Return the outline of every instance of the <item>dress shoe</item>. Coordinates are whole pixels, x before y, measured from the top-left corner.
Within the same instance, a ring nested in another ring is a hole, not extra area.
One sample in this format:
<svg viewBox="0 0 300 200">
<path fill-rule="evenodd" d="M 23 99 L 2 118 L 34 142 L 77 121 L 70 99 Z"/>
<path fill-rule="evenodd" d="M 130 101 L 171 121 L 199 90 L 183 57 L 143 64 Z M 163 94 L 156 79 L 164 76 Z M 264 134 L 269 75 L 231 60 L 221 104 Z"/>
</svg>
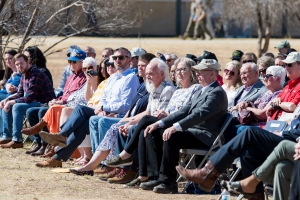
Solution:
<svg viewBox="0 0 300 200">
<path fill-rule="evenodd" d="M 43 140 L 49 144 L 62 147 L 66 147 L 67 146 L 66 142 L 66 138 L 65 137 L 61 135 L 56 133 L 54 134 L 55 133 L 50 133 L 43 131 L 42 130 L 39 134 Z"/>
<path fill-rule="evenodd" d="M 104 165 L 101 165 L 101 167 L 97 169 L 94 170 L 94 173 L 97 174 L 104 174 L 109 172 L 113 170 L 115 168 L 111 167 L 108 167 Z"/>
<path fill-rule="evenodd" d="M 193 182 L 198 183 L 198 187 L 203 190 L 207 192 L 210 192 L 214 187 L 215 183 L 217 179 L 220 174 L 214 167 L 210 161 L 208 161 L 203 168 L 199 169 L 195 169 L 191 170 L 183 168 L 182 166 L 176 166 L 176 169 L 179 174 L 184 178 L 188 180 Z"/>
<path fill-rule="evenodd" d="M 112 178 L 108 178 L 108 183 L 122 184 L 130 182 L 136 178 L 137 172 L 136 172 L 132 170 L 124 169 L 122 168 L 120 172 L 113 177 Z"/>
<path fill-rule="evenodd" d="M 43 128 L 44 127 L 47 125 L 47 121 L 46 123 L 42 118 L 40 121 L 40 122 L 33 126 L 28 128 L 23 129 L 21 132 L 26 135 L 29 135 L 38 134 Z"/>
<path fill-rule="evenodd" d="M 106 181 L 110 178 L 112 178 L 119 173 L 121 169 L 119 168 L 114 168 L 114 169 L 104 174 L 101 174 L 97 177 L 101 180 Z"/>
<path fill-rule="evenodd" d="M 50 149 L 46 152 L 45 151 L 46 154 L 41 155 L 42 158 L 46 158 L 51 157 L 54 155 L 55 155 L 55 151 L 54 150 L 55 146 L 51 145 Z"/>
<path fill-rule="evenodd" d="M 23 148 L 23 142 L 19 142 L 11 141 L 9 143 L 3 144 L 0 145 L 2 148 L 14 148 L 12 149 L 19 148 Z"/>
<path fill-rule="evenodd" d="M 155 187 L 163 183 L 162 181 L 157 180 L 153 180 L 151 181 L 150 181 L 143 183 L 140 184 L 140 188 L 142 188 L 144 190 L 153 190 L 154 188 Z"/>
<path fill-rule="evenodd" d="M 31 155 L 34 156 L 40 156 L 44 154 L 47 146 L 48 144 L 43 143 L 38 151 L 32 152 Z"/>
<path fill-rule="evenodd" d="M 12 141 L 13 140 L 0 140 L 0 146 L 2 144 L 6 144 Z"/>
<path fill-rule="evenodd" d="M 39 150 L 41 148 L 42 144 L 41 143 L 37 143 L 33 149 L 31 150 L 29 150 L 24 153 L 29 154 L 30 154 L 35 152 Z"/>
<path fill-rule="evenodd" d="M 168 194 L 174 194 L 178 193 L 178 187 L 177 183 L 163 183 L 153 188 L 153 190 L 155 193 Z"/>
<path fill-rule="evenodd" d="M 48 168 L 62 167 L 62 161 L 51 158 L 45 161 L 39 162 L 36 163 L 37 168 L 38 167 L 50 167 Z"/>
</svg>

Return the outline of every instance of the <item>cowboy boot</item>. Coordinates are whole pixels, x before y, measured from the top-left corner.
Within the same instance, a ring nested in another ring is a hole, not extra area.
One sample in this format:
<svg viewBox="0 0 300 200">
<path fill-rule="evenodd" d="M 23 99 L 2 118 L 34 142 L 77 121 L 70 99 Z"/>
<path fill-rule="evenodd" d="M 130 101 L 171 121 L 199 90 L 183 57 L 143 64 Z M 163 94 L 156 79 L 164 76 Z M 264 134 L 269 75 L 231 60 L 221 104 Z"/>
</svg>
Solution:
<svg viewBox="0 0 300 200">
<path fill-rule="evenodd" d="M 26 152 L 24 153 L 29 154 L 33 153 L 37 151 L 41 148 L 42 144 L 41 143 L 37 143 L 35 147 L 31 150 L 26 151 Z"/>
<path fill-rule="evenodd" d="M 199 188 L 203 190 L 203 191 L 210 192 L 214 187 L 215 183 L 217 179 L 220 174 L 214 167 L 210 161 L 208 161 L 204 167 L 200 169 L 195 169 L 191 170 L 183 168 L 182 166 L 176 166 L 176 169 L 181 176 L 186 179 L 193 182 L 197 183 Z"/>
<path fill-rule="evenodd" d="M 42 158 L 46 158 L 51 157 L 54 155 L 55 155 L 55 149 L 54 151 L 55 147 L 56 146 L 51 145 L 49 150 L 47 151 L 49 152 L 44 152 L 47 154 L 41 155 Z"/>
<path fill-rule="evenodd" d="M 42 129 L 44 127 L 47 125 L 47 121 L 46 123 L 42 118 L 40 121 L 40 122 L 33 126 L 28 128 L 23 129 L 21 132 L 26 135 L 29 135 L 38 134 Z"/>
<path fill-rule="evenodd" d="M 45 151 L 48 144 L 46 143 L 42 143 L 42 144 L 38 151 L 34 152 L 31 153 L 32 156 L 38 156 L 43 155 Z"/>
</svg>

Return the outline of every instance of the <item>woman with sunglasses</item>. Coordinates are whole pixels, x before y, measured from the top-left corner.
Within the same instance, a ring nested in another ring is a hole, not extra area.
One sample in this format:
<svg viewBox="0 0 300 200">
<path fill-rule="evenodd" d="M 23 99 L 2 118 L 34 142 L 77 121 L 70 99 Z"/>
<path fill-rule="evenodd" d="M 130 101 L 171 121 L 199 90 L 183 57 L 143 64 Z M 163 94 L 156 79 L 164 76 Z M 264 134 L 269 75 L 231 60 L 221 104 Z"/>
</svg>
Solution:
<svg viewBox="0 0 300 200">
<path fill-rule="evenodd" d="M 235 60 L 234 61 L 228 62 L 225 67 L 223 76 L 225 81 L 225 82 L 222 86 L 222 87 L 225 91 L 227 95 L 228 101 L 228 109 L 234 106 L 234 99 L 236 95 L 237 91 L 237 90 L 242 84 L 240 76 L 240 72 L 241 66 L 240 62 L 239 62 Z"/>
<path fill-rule="evenodd" d="M 263 56 L 259 58 L 257 62 L 257 64 L 259 68 L 259 74 L 261 81 L 266 73 L 267 68 L 271 66 L 275 65 L 275 61 L 272 57 L 268 56 Z"/>
<path fill-rule="evenodd" d="M 268 91 L 260 96 L 257 100 L 253 103 L 254 107 L 248 106 L 250 107 L 243 108 L 254 113 L 255 117 L 256 115 L 257 122 L 248 125 L 257 126 L 263 126 L 266 124 L 267 120 L 267 114 L 266 114 L 269 107 L 268 105 L 271 101 L 277 97 L 282 90 L 286 74 L 285 69 L 280 66 L 269 66 L 271 67 L 267 68 L 266 73 L 266 74 L 261 76 L 263 76 L 263 82 L 266 87 L 267 87 Z M 242 126 L 238 128 L 237 133 L 238 134 L 248 127 L 249 126 Z"/>
</svg>

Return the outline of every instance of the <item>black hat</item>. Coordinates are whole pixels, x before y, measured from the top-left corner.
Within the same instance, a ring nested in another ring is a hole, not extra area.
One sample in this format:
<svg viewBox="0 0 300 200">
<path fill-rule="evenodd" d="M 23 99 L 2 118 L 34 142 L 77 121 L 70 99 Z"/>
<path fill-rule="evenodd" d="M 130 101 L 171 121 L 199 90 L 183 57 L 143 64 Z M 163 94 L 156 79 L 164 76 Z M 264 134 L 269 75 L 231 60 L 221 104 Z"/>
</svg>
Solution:
<svg viewBox="0 0 300 200">
<path fill-rule="evenodd" d="M 196 58 L 197 58 L 195 55 L 191 54 L 186 54 L 187 55 L 185 57 L 189 58 L 196 62 L 197 62 Z"/>
<path fill-rule="evenodd" d="M 241 50 L 235 50 L 232 54 L 232 55 L 231 59 L 234 60 L 240 61 L 242 57 L 244 54 Z"/>
<path fill-rule="evenodd" d="M 211 52 L 207 51 L 204 50 L 204 51 L 200 57 L 196 58 L 197 61 L 201 61 L 203 59 L 213 59 L 217 61 L 218 61 L 218 60 L 215 54 Z"/>
</svg>

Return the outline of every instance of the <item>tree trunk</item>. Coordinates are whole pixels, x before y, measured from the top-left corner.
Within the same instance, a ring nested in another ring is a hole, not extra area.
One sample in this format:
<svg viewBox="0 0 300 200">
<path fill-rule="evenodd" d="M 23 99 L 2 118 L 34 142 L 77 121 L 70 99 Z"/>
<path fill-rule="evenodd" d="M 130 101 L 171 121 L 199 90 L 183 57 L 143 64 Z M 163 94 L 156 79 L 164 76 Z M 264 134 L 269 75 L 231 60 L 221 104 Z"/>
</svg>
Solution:
<svg viewBox="0 0 300 200">
<path fill-rule="evenodd" d="M 260 3 L 257 3 L 256 8 L 257 19 L 258 25 L 258 37 L 257 52 L 258 57 L 260 57 L 262 55 L 261 46 L 263 37 L 262 32 L 263 34 L 263 28 L 262 17 L 260 9 L 261 8 L 259 4 Z"/>
<path fill-rule="evenodd" d="M 268 5 L 266 5 L 265 14 L 266 18 L 265 16 L 265 37 L 264 35 L 265 39 L 263 49 L 261 50 L 261 54 L 265 53 L 266 52 L 267 52 L 269 46 L 269 42 L 271 35 L 271 23 L 270 14 L 270 10 Z"/>
</svg>

